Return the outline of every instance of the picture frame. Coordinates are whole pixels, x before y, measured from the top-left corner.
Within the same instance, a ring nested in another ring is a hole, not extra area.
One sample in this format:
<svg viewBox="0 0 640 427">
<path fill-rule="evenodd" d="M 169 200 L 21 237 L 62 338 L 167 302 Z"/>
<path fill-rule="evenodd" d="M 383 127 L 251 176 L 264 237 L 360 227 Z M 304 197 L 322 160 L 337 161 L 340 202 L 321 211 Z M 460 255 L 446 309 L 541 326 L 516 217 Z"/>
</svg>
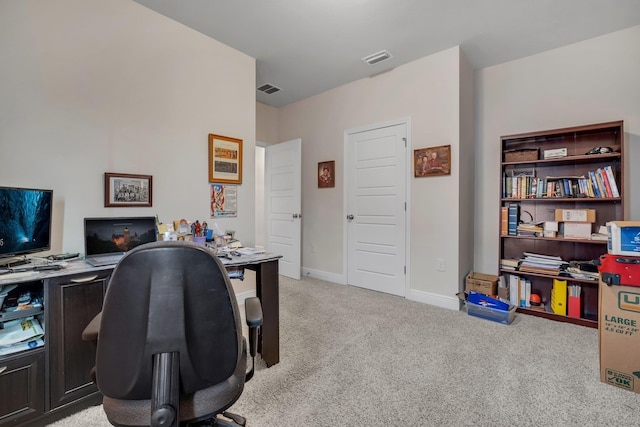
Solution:
<svg viewBox="0 0 640 427">
<path fill-rule="evenodd" d="M 317 178 L 317 182 L 318 188 L 331 188 L 335 187 L 335 161 L 326 161 L 324 162 L 319 162 L 318 165 Z"/>
<path fill-rule="evenodd" d="M 152 207 L 152 176 L 148 175 L 113 173 L 106 172 L 104 175 L 104 207 Z"/>
<path fill-rule="evenodd" d="M 209 183 L 242 184 L 242 139 L 235 138 L 212 134 L 209 134 L 208 150 L 209 174 Z"/>
<path fill-rule="evenodd" d="M 451 174 L 451 145 L 443 145 L 424 148 L 414 150 L 414 177 L 423 177 L 449 175 Z"/>
</svg>

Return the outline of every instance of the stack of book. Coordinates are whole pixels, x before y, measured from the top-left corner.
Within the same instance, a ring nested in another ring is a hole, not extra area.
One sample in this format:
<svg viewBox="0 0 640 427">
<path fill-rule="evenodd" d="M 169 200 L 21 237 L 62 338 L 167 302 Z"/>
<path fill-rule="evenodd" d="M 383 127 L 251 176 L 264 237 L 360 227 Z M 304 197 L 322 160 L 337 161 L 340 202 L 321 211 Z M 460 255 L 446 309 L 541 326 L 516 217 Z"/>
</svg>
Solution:
<svg viewBox="0 0 640 427">
<path fill-rule="evenodd" d="M 500 264 L 501 271 L 502 270 L 515 271 L 518 269 L 520 261 L 519 259 L 501 259 Z"/>
<path fill-rule="evenodd" d="M 569 264 L 560 257 L 525 252 L 523 260 L 521 261 L 519 271 L 552 275 L 559 275 Z"/>
<path fill-rule="evenodd" d="M 537 237 L 543 235 L 543 228 L 540 223 L 522 223 L 517 226 L 517 236 L 532 236 Z"/>
</svg>

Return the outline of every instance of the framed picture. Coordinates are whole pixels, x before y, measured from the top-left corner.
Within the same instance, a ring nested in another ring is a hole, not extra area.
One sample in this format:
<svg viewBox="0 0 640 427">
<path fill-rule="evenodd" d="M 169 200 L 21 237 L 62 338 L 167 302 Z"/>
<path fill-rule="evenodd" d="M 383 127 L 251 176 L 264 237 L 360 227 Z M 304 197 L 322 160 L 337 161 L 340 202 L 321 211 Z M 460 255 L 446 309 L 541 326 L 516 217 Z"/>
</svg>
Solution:
<svg viewBox="0 0 640 427">
<path fill-rule="evenodd" d="M 105 199 L 104 207 L 152 207 L 152 175 L 146 175 L 105 173 L 104 181 L 105 189 L 104 191 Z"/>
<path fill-rule="evenodd" d="M 451 171 L 451 148 L 450 144 L 445 146 L 438 146 L 419 149 L 414 150 L 414 177 L 424 177 L 431 176 L 450 175 Z"/>
<path fill-rule="evenodd" d="M 209 134 L 209 183 L 217 183 L 242 184 L 242 140 L 213 134 Z"/>
<path fill-rule="evenodd" d="M 318 188 L 330 188 L 335 187 L 335 161 L 328 161 L 324 162 L 318 162 Z"/>
</svg>

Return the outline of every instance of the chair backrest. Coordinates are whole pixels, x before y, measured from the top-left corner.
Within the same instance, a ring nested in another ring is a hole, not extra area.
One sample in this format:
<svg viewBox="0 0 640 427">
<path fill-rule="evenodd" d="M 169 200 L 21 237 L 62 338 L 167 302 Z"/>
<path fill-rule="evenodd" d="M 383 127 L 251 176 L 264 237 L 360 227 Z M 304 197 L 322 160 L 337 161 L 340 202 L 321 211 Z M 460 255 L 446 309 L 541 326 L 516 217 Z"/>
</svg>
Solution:
<svg viewBox="0 0 640 427">
<path fill-rule="evenodd" d="M 234 292 L 224 267 L 215 254 L 205 247 L 188 242 L 165 242 L 161 241 L 140 246 L 129 252 L 115 268 L 108 285 L 102 313 L 96 361 L 96 381 L 101 392 L 106 396 L 119 399 L 151 399 L 152 369 L 152 356 L 157 353 L 180 352 L 180 387 L 182 393 L 191 393 L 226 380 L 232 375 L 241 358 L 242 333 L 239 313 Z"/>
</svg>

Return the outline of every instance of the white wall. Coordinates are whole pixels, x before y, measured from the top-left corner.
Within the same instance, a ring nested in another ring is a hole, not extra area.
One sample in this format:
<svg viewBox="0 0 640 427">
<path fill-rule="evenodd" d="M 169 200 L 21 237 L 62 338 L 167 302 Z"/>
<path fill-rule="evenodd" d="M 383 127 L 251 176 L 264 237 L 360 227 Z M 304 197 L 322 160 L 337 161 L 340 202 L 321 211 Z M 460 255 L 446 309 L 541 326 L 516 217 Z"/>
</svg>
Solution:
<svg viewBox="0 0 640 427">
<path fill-rule="evenodd" d="M 344 132 L 349 129 L 360 128 L 407 118 L 411 118 L 410 150 L 427 147 L 452 144 L 452 175 L 413 179 L 412 167 L 408 169 L 410 174 L 410 219 L 411 247 L 410 270 L 412 297 L 441 305 L 458 304 L 455 295 L 461 285 L 459 274 L 459 238 L 460 104 L 460 48 L 453 48 L 398 67 L 392 71 L 345 85 L 279 109 L 278 137 L 283 141 L 300 137 L 302 141 L 303 244 L 302 263 L 305 268 L 341 277 L 344 273 L 342 240 L 344 224 L 343 205 Z M 336 160 L 336 188 L 318 189 L 316 177 L 317 162 Z M 445 272 L 436 271 L 436 258 L 445 258 L 447 268 Z"/>
<path fill-rule="evenodd" d="M 625 209 L 629 220 L 640 220 L 640 110 L 640 26 L 635 27 L 476 72 L 476 178 L 475 267 L 477 271 L 496 274 L 498 266 L 498 219 L 500 172 L 500 136 L 525 132 L 620 120 L 624 120 L 625 136 Z"/>
<path fill-rule="evenodd" d="M 8 0 L 0 4 L 0 185 L 54 189 L 52 252 L 83 252 L 83 217 L 100 216 L 158 215 L 163 223 L 182 218 L 212 222 L 209 212 L 208 155 L 208 133 L 214 133 L 243 139 L 244 178 L 239 190 L 238 218 L 217 220 L 222 229 L 237 229 L 238 238 L 251 245 L 254 239 L 254 192 L 255 100 L 255 60 L 201 34 L 129 0 L 92 0 L 18 1 Z M 103 208 L 103 175 L 106 171 L 153 175 L 153 208 Z"/>
</svg>

